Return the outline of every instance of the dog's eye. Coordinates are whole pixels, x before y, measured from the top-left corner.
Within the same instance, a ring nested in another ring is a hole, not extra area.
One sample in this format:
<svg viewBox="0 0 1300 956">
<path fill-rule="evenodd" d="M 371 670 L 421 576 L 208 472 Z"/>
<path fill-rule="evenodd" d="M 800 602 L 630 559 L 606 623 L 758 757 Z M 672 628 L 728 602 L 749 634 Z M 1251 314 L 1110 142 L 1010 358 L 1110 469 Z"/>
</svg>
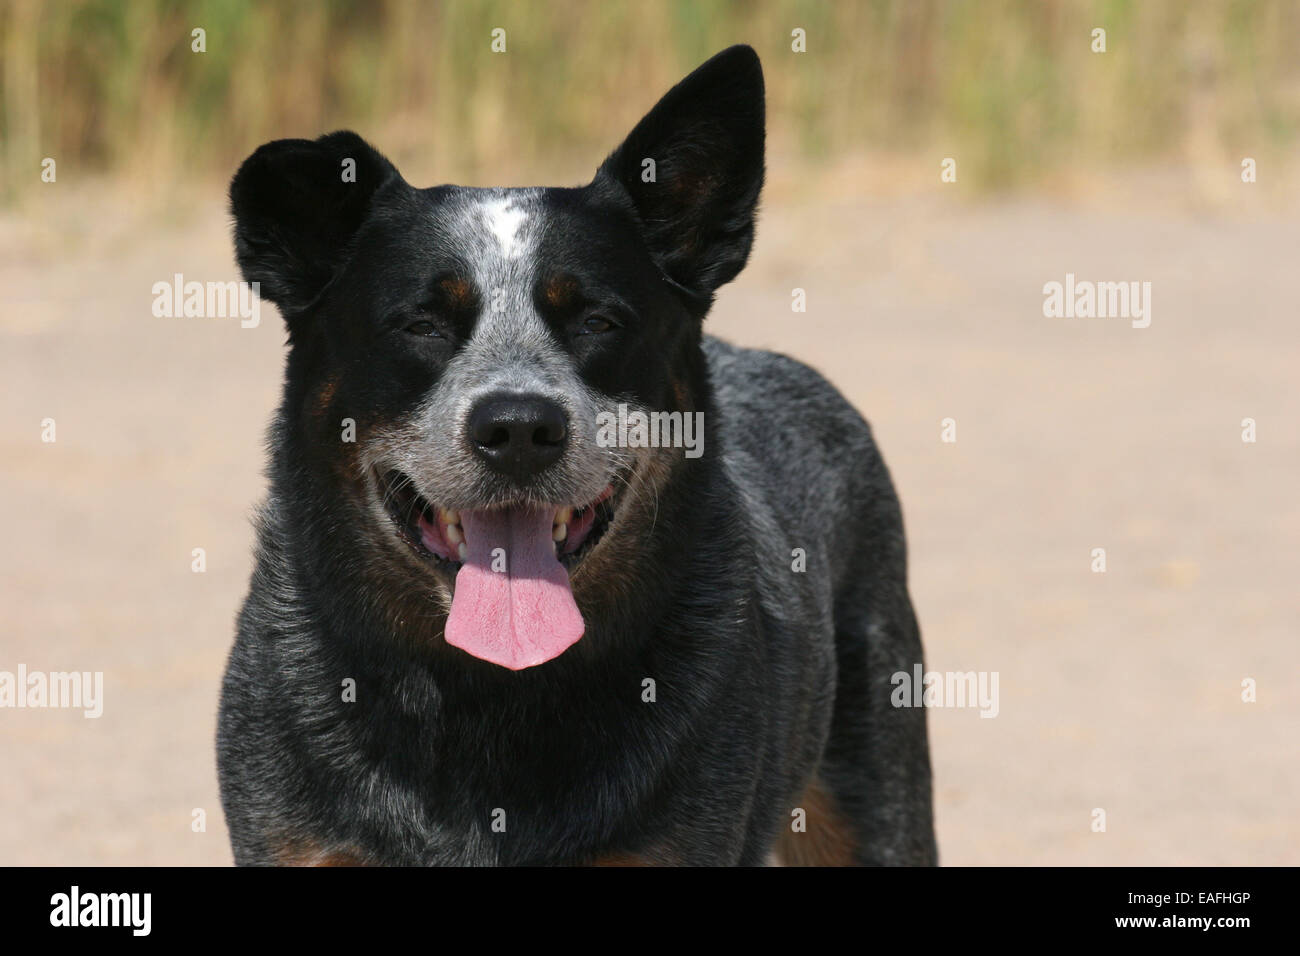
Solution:
<svg viewBox="0 0 1300 956">
<path fill-rule="evenodd" d="M 409 334 L 428 337 L 441 337 L 437 328 L 431 321 L 425 320 L 421 320 L 406 326 L 405 331 Z"/>
<path fill-rule="evenodd" d="M 578 331 L 578 334 L 597 334 L 609 331 L 615 327 L 614 323 L 602 316 L 594 315 L 586 318 Z"/>
</svg>

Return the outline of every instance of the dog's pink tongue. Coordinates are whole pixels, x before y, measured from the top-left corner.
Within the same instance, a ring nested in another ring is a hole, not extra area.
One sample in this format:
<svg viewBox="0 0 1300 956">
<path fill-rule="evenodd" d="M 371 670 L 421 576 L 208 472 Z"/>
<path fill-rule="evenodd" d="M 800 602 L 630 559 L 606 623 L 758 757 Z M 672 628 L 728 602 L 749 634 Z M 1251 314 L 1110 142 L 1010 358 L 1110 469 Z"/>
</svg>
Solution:
<svg viewBox="0 0 1300 956">
<path fill-rule="evenodd" d="M 507 509 L 460 512 L 468 554 L 456 578 L 454 596 L 445 631 L 446 641 L 474 656 L 514 670 L 535 666 L 557 657 L 582 636 L 585 626 L 572 594 L 567 573 L 555 555 L 552 537 L 553 510 Z"/>
</svg>

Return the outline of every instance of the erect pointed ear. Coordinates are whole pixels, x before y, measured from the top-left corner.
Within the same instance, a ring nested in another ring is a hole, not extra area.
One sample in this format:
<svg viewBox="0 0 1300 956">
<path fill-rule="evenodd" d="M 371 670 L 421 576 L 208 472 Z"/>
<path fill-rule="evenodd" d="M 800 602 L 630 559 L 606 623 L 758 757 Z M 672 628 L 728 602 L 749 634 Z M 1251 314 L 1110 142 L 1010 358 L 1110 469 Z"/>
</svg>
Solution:
<svg viewBox="0 0 1300 956">
<path fill-rule="evenodd" d="M 393 182 L 403 182 L 394 166 L 356 134 L 345 131 L 328 134 L 314 141 L 297 139 L 278 140 L 259 147 L 241 166 L 229 186 L 236 257 L 246 282 L 259 282 L 262 296 L 276 304 L 287 318 L 309 306 L 345 261 L 350 241 L 368 215 L 376 192 Z"/>
<path fill-rule="evenodd" d="M 617 184 L 630 196 L 652 254 L 668 277 L 708 304 L 717 288 L 735 277 L 746 262 L 753 239 L 755 210 L 763 179 L 765 126 L 764 84 L 759 58 L 752 48 L 738 44 L 714 56 L 669 91 L 601 167 L 596 178 Z"/>
</svg>

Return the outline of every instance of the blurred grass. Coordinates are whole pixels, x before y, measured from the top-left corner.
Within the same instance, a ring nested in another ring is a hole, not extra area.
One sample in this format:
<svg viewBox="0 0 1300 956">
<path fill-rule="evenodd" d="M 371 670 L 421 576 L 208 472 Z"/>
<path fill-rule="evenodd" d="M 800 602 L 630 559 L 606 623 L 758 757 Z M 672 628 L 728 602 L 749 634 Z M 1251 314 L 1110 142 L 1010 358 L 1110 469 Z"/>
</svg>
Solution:
<svg viewBox="0 0 1300 956">
<path fill-rule="evenodd" d="M 828 162 L 865 150 L 916 156 L 937 174 L 939 156 L 958 156 L 962 181 L 979 188 L 1015 186 L 1080 160 L 1120 163 L 1221 148 L 1228 156 L 1265 155 L 1293 148 L 1300 125 L 1300 4 L 1292 0 L 890 0 L 640 0 L 636 1 L 288 0 L 84 0 L 0 0 L 0 161 L 5 199 L 38 185 L 42 157 L 56 158 L 60 181 L 101 173 L 157 184 L 226 175 L 263 140 L 353 127 L 393 157 L 417 184 L 517 172 L 522 180 L 582 157 L 591 167 L 655 98 L 705 57 L 734 42 L 751 42 L 765 59 L 773 143 L 795 161 Z M 1108 53 L 1090 52 L 1091 29 L 1106 28 Z M 791 53 L 791 29 L 807 30 L 807 54 Z M 490 52 L 492 28 L 507 30 L 507 53 Z M 206 53 L 191 52 L 191 29 L 206 29 Z"/>
</svg>

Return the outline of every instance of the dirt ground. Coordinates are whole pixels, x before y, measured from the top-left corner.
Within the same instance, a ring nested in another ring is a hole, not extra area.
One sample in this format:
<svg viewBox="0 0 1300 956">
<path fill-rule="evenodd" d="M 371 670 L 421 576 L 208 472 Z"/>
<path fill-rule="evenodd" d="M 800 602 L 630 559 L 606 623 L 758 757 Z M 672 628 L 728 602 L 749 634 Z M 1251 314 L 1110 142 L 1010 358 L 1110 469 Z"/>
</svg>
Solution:
<svg viewBox="0 0 1300 956">
<path fill-rule="evenodd" d="M 930 712 L 939 847 L 944 864 L 1300 864 L 1300 587 L 1300 438 L 1300 331 L 1294 294 L 1300 222 L 1292 212 L 1218 197 L 1189 202 L 1177 176 L 1043 199 L 971 202 L 939 187 L 881 199 L 804 195 L 777 176 L 767 195 L 755 255 L 743 277 L 722 292 L 710 329 L 739 343 L 783 349 L 821 369 L 870 418 L 902 498 L 910 543 L 910 580 L 932 670 L 998 673 L 999 715 L 984 720 L 974 708 Z M 4 529 L 0 670 L 103 671 L 105 708 L 99 720 L 66 710 L 0 710 L 0 864 L 228 864 L 231 860 L 217 794 L 213 741 L 219 682 L 251 563 L 250 511 L 263 492 L 263 433 L 278 394 L 283 331 L 270 305 L 254 330 L 230 320 L 153 317 L 151 286 L 178 273 L 199 281 L 235 279 L 219 184 L 209 205 L 160 217 L 70 186 L 0 219 L 0 516 Z M 1135 330 L 1126 319 L 1045 319 L 1042 286 L 1070 272 L 1082 279 L 1151 281 L 1151 327 Z M 791 313 L 793 288 L 807 290 L 807 314 Z M 192 548 L 206 549 L 206 572 L 191 572 Z M 1242 442 L 1242 419 L 1256 420 L 1257 442 Z M 1106 573 L 1092 572 L 1093 548 L 1106 549 Z M 941 421 L 955 419 L 957 441 L 941 442 Z M 1094 808 L 1106 810 L 1106 832 L 1091 832 Z M 1257 682 L 1257 702 L 1241 701 L 1245 678 Z M 45 418 L 55 419 L 57 441 L 41 442 Z"/>
</svg>

